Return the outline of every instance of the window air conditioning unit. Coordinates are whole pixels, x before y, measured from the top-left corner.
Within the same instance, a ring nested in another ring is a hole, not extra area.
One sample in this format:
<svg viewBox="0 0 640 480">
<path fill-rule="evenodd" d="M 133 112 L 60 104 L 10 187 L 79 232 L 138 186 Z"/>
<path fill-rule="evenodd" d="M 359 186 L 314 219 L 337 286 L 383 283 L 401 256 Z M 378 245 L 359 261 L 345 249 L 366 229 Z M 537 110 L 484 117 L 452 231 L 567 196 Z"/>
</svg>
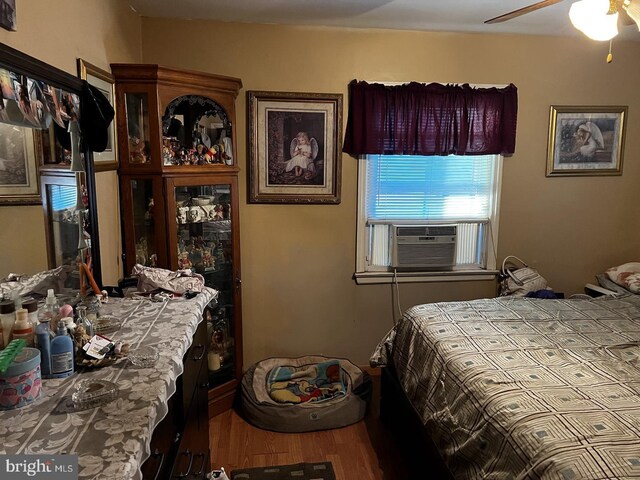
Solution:
<svg viewBox="0 0 640 480">
<path fill-rule="evenodd" d="M 398 270 L 452 270 L 455 260 L 457 225 L 392 225 L 391 231 L 392 239 L 392 251 L 391 266 Z"/>
</svg>

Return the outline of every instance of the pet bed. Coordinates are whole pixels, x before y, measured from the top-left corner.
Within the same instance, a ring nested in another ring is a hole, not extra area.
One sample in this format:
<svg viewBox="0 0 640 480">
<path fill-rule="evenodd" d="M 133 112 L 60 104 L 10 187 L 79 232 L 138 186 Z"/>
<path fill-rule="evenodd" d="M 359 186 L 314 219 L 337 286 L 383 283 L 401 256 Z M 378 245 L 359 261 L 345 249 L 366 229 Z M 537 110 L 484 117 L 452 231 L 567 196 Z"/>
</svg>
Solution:
<svg viewBox="0 0 640 480">
<path fill-rule="evenodd" d="M 371 380 L 368 374 L 347 360 L 343 359 L 331 359 L 321 356 L 306 356 L 297 358 L 272 358 L 261 361 L 252 366 L 243 377 L 241 387 L 241 410 L 246 420 L 257 427 L 272 431 L 294 433 L 338 428 L 358 422 L 364 417 L 371 394 Z M 289 387 L 287 395 L 274 394 L 274 384 L 276 380 L 280 382 L 275 387 Z M 318 383 L 304 383 L 314 374 L 318 376 Z M 335 364 L 339 364 L 340 378 L 335 377 Z"/>
</svg>

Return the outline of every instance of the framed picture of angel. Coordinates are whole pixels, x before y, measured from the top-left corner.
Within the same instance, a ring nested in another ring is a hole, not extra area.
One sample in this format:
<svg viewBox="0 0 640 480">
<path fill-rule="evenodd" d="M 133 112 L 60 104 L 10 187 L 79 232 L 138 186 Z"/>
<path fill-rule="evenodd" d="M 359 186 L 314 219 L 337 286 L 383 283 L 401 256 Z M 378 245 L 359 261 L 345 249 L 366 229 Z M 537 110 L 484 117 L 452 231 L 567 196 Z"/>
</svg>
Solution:
<svg viewBox="0 0 640 480">
<path fill-rule="evenodd" d="M 340 204 L 342 103 L 342 94 L 302 93 L 247 91 L 248 116 L 249 170 L 248 202 L 253 203 Z"/>
<path fill-rule="evenodd" d="M 602 107 L 598 106 L 586 107 L 551 106 L 546 176 L 581 176 L 604 175 L 621 175 L 623 159 L 627 106 Z"/>
</svg>

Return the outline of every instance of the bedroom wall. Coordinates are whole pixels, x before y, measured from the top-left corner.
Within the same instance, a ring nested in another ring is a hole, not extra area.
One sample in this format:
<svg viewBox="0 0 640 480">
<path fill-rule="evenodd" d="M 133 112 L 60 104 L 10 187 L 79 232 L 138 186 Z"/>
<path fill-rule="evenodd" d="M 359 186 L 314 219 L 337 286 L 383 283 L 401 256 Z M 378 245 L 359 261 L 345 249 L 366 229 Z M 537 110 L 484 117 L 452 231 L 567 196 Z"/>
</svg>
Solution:
<svg viewBox="0 0 640 480">
<path fill-rule="evenodd" d="M 17 32 L 11 32 L 0 28 L 0 42 L 77 76 L 76 58 L 81 58 L 108 71 L 111 62 L 141 62 L 141 23 L 139 15 L 132 11 L 125 0 L 66 0 L 62 2 L 52 2 L 48 0 L 17 1 Z M 0 277 L 9 272 L 33 273 L 47 268 L 42 207 L 38 206 L 12 207 L 0 206 L 0 273 Z M 120 251 L 117 185 L 117 175 L 115 171 L 96 174 L 103 281 L 112 284 L 121 276 L 119 267 Z"/>
<path fill-rule="evenodd" d="M 556 290 L 574 294 L 608 266 L 638 259 L 639 207 L 635 199 L 640 171 L 639 155 L 640 99 L 636 92 L 640 79 L 640 43 L 614 42 L 614 63 L 605 64 L 608 45 L 591 42 L 580 36 L 568 38 L 433 33 L 254 25 L 144 18 L 142 24 L 143 61 L 240 77 L 245 87 L 237 101 L 238 158 L 241 166 L 241 225 L 245 366 L 268 356 L 316 353 L 347 357 L 359 364 L 365 364 L 375 344 L 392 325 L 396 310 L 390 285 L 357 286 L 352 279 L 355 262 L 356 162 L 351 156 L 343 155 L 342 204 L 333 206 L 271 205 L 246 205 L 246 90 L 260 90 L 344 93 L 346 121 L 347 84 L 351 80 L 465 82 L 483 84 L 515 83 L 519 89 L 519 116 L 516 154 L 504 162 L 498 257 L 516 253 L 538 268 Z M 617 177 L 545 178 L 549 105 L 620 105 L 629 105 L 624 174 Z M 400 293 L 402 309 L 417 303 L 493 296 L 495 283 L 483 282 L 401 284 Z"/>
</svg>

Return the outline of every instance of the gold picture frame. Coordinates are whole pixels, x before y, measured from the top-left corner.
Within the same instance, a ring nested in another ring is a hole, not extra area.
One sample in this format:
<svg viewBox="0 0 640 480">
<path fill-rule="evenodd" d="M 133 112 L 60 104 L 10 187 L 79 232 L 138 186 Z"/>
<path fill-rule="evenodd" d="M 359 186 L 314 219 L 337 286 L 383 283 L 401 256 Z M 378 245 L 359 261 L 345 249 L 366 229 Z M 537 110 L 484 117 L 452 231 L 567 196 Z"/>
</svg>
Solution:
<svg viewBox="0 0 640 480">
<path fill-rule="evenodd" d="M 546 176 L 577 176 L 622 175 L 627 106 L 551 106 Z"/>
<path fill-rule="evenodd" d="M 116 107 L 115 96 L 115 81 L 112 74 L 78 57 L 78 76 L 101 91 L 109 101 L 115 112 Z M 117 119 L 114 114 L 114 118 L 108 128 L 108 137 L 107 148 L 102 152 L 93 152 L 94 165 L 97 172 L 103 171 L 114 170 L 118 169 L 117 133 L 115 124 Z"/>
<path fill-rule="evenodd" d="M 340 204 L 341 162 L 342 94 L 247 91 L 249 159 L 249 175 L 248 202 L 253 203 Z"/>
</svg>

